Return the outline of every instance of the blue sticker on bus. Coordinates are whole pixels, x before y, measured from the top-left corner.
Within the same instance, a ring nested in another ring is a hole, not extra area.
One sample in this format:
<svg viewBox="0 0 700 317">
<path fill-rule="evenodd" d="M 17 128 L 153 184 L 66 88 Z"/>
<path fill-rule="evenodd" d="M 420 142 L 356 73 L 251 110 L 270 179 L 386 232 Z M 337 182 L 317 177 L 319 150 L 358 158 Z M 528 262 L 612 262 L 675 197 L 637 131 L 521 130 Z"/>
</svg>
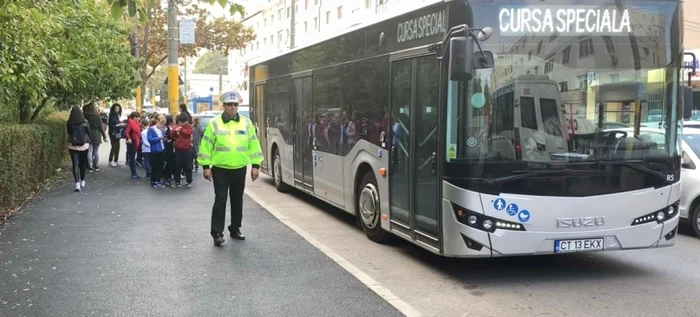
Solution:
<svg viewBox="0 0 700 317">
<path fill-rule="evenodd" d="M 506 208 L 506 203 L 505 199 L 501 198 L 499 198 L 494 201 L 493 206 L 497 211 L 500 211 Z"/>
<path fill-rule="evenodd" d="M 525 223 L 529 221 L 531 216 L 530 212 L 527 210 L 523 210 L 518 214 L 518 218 L 521 222 Z"/>
<path fill-rule="evenodd" d="M 518 215 L 519 207 L 517 204 L 513 203 L 512 203 L 508 205 L 506 209 L 507 214 L 511 216 L 515 216 L 517 213 Z"/>
</svg>

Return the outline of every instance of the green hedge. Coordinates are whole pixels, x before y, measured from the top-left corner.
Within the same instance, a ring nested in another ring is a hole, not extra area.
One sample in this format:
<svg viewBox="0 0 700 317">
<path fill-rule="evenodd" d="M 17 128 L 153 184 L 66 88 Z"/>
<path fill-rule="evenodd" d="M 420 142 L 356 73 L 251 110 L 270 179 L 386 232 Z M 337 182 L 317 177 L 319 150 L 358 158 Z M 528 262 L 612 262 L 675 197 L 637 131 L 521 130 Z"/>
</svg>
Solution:
<svg viewBox="0 0 700 317">
<path fill-rule="evenodd" d="M 43 186 L 48 179 L 55 175 L 57 169 L 63 164 L 67 154 L 67 138 L 66 125 L 67 115 L 63 113 L 55 113 L 37 123 L 24 125 L 0 123 L 0 221 L 5 217 L 5 213 L 14 209 L 25 201 L 27 197 Z"/>
</svg>

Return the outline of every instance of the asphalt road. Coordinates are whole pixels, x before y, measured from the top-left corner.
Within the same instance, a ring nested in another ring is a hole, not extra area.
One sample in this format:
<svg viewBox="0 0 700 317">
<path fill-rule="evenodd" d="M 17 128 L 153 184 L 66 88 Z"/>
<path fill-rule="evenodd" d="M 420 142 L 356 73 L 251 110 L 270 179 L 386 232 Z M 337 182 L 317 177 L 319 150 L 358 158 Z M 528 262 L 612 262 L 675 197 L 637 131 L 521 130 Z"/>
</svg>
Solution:
<svg viewBox="0 0 700 317">
<path fill-rule="evenodd" d="M 152 189 L 147 180 L 131 181 L 126 167 L 113 168 L 103 167 L 100 172 L 88 174 L 86 190 L 75 194 L 68 175 L 52 189 L 38 197 L 0 229 L 0 316 L 307 316 L 401 316 L 397 310 L 328 257 L 247 197 L 243 231 L 247 239 L 241 242 L 228 239 L 222 248 L 214 247 L 209 233 L 210 213 L 213 196 L 213 186 L 196 174 L 195 189 Z"/>
<path fill-rule="evenodd" d="M 403 241 L 399 241 L 390 245 L 380 245 L 369 241 L 355 224 L 354 218 L 346 213 L 301 193 L 295 192 L 288 194 L 277 193 L 270 177 L 262 176 L 260 181 L 248 185 L 248 190 L 267 204 L 340 255 L 425 316 L 605 316 L 700 316 L 700 240 L 690 234 L 690 228 L 683 227 L 674 247 L 661 249 L 553 256 L 521 257 L 498 259 L 452 259 L 439 257 Z"/>
</svg>

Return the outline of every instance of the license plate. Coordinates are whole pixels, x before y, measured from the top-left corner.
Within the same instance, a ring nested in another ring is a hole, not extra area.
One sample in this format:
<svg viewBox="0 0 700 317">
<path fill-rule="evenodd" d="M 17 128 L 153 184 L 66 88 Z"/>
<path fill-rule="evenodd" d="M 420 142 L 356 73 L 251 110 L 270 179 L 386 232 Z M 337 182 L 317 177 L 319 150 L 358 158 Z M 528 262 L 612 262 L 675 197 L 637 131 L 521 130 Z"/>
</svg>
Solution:
<svg viewBox="0 0 700 317">
<path fill-rule="evenodd" d="M 604 250 L 603 244 L 604 240 L 603 238 L 597 238 L 593 239 L 588 239 L 566 240 L 555 240 L 555 253 L 580 252 L 595 251 Z"/>
</svg>

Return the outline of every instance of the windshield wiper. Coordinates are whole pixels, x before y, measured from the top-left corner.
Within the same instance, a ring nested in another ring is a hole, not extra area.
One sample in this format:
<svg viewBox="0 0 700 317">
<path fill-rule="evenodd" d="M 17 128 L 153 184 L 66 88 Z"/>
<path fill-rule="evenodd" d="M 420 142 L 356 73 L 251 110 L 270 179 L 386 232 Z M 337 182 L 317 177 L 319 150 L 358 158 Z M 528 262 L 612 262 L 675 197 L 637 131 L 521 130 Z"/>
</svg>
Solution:
<svg viewBox="0 0 700 317">
<path fill-rule="evenodd" d="M 598 164 L 613 165 L 621 165 L 640 172 L 657 177 L 658 178 L 663 181 L 668 181 L 666 174 L 660 172 L 650 168 L 643 165 L 639 165 L 639 163 L 645 163 L 641 160 L 627 161 L 601 160 L 595 162 Z"/>
<path fill-rule="evenodd" d="M 484 180 L 485 183 L 489 185 L 493 185 L 520 179 L 535 176 L 566 173 L 569 174 L 587 174 L 594 173 L 597 171 L 583 170 L 561 169 L 554 169 L 552 170 L 543 170 L 521 171 L 514 171 L 517 173 L 519 172 L 520 174 L 491 178 Z"/>
</svg>

